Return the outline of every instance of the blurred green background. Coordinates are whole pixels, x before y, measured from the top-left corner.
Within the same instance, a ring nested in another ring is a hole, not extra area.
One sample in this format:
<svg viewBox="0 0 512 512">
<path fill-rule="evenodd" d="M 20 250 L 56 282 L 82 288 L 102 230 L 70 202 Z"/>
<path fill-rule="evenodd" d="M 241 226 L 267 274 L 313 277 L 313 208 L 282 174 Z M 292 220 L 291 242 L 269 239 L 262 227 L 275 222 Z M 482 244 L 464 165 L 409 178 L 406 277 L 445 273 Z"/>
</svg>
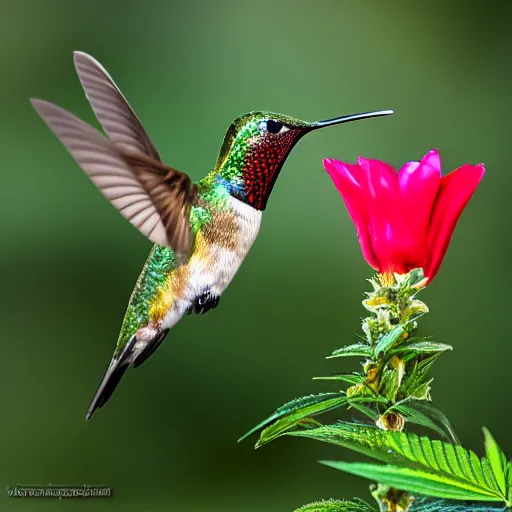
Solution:
<svg viewBox="0 0 512 512">
<path fill-rule="evenodd" d="M 511 420 L 510 253 L 510 219 L 512 104 L 510 5 L 490 2 L 330 1 L 75 1 L 3 1 L 0 22 L 2 199 L 0 203 L 2 347 L 0 382 L 2 394 L 0 484 L 106 484 L 114 489 L 114 500 L 65 501 L 12 500 L 0 489 L 0 511 L 114 510 L 122 503 L 128 511 L 289 511 L 310 500 L 333 497 L 368 497 L 367 482 L 318 465 L 316 459 L 351 457 L 346 451 L 304 440 L 284 438 L 255 453 L 251 440 L 237 446 L 236 439 L 285 400 L 330 387 L 310 380 L 314 375 L 356 370 L 357 361 L 324 361 L 324 355 L 353 339 L 364 311 L 359 303 L 371 272 L 362 258 L 353 228 L 342 202 L 320 163 L 327 156 L 353 161 L 359 155 L 380 158 L 398 166 L 437 146 L 446 172 L 466 162 L 485 162 L 488 174 L 461 219 L 442 270 L 423 297 L 432 310 L 421 330 L 455 346 L 456 351 L 442 357 L 434 369 L 433 400 L 450 416 L 465 446 L 482 451 L 481 425 L 489 427 L 508 454 L 512 456 Z M 318 131 L 304 139 L 292 153 L 276 185 L 255 246 L 215 312 L 203 318 L 187 318 L 176 327 L 158 354 L 139 369 L 128 373 L 111 401 L 87 424 L 83 416 L 110 359 L 127 301 L 150 246 L 99 194 L 29 105 L 28 97 L 40 97 L 58 103 L 91 123 L 95 122 L 71 63 L 74 49 L 90 52 L 105 65 L 139 114 L 165 161 L 199 179 L 212 167 L 229 121 L 248 110 L 265 109 L 313 120 L 374 109 L 394 108 L 396 115 Z"/>
</svg>

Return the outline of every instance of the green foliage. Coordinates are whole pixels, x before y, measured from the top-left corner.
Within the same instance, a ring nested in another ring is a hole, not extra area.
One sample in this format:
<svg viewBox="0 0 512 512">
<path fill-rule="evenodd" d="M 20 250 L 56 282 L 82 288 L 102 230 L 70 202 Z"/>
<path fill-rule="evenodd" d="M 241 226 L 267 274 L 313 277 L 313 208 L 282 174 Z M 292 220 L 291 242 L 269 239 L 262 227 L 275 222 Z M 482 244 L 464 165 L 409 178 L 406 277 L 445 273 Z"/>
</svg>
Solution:
<svg viewBox="0 0 512 512">
<path fill-rule="evenodd" d="M 390 331 L 380 338 L 376 345 L 375 350 L 375 356 L 377 357 L 382 354 L 388 351 L 396 342 L 404 334 L 405 330 L 404 326 L 398 325 Z"/>
<path fill-rule="evenodd" d="M 507 463 L 506 456 L 498 445 L 488 429 L 484 428 L 483 430 L 485 439 L 485 445 L 486 455 L 497 483 L 502 493 L 506 496 L 507 490 Z"/>
<path fill-rule="evenodd" d="M 372 353 L 371 348 L 366 344 L 361 343 L 357 343 L 343 347 L 334 351 L 327 359 L 331 359 L 335 358 L 353 356 L 367 357 L 371 357 Z"/>
<path fill-rule="evenodd" d="M 383 484 L 411 492 L 439 498 L 462 500 L 508 502 L 508 488 L 504 492 L 498 483 L 504 479 L 507 467 L 502 465 L 501 451 L 492 441 L 488 441 L 494 462 L 490 462 L 488 458 L 479 459 L 473 452 L 451 444 L 399 432 L 382 431 L 374 427 L 347 423 L 339 423 L 332 426 L 323 426 L 307 431 L 288 432 L 289 435 L 311 438 L 345 447 L 364 454 L 387 464 L 385 465 L 337 462 L 324 462 L 326 465 L 377 481 Z"/>
<path fill-rule="evenodd" d="M 489 502 L 475 502 L 435 499 L 424 497 L 416 497 L 409 512 L 505 512 L 506 508 L 502 505 Z M 354 501 L 325 500 L 311 503 L 293 511 L 295 512 L 376 512 L 376 509 L 365 502 L 356 498 Z"/>
<path fill-rule="evenodd" d="M 396 354 L 410 353 L 414 356 L 422 354 L 428 354 L 439 353 L 447 351 L 452 351 L 453 347 L 449 345 L 432 341 L 428 338 L 413 338 L 401 344 L 389 352 L 393 355 Z"/>
<path fill-rule="evenodd" d="M 349 473 L 380 482 L 387 485 L 414 493 L 454 500 L 474 500 L 503 502 L 504 498 L 489 488 L 484 486 L 472 485 L 467 481 L 462 482 L 458 479 L 418 469 L 413 469 L 401 466 L 371 464 L 367 463 L 353 463 L 326 461 L 321 462 L 326 465 Z"/>
<path fill-rule="evenodd" d="M 348 403 L 348 399 L 344 395 L 339 395 L 338 398 L 330 399 L 301 408 L 296 410 L 292 413 L 284 416 L 270 425 L 261 432 L 260 437 L 255 447 L 258 448 L 280 437 L 288 432 L 301 427 L 307 429 L 320 427 L 322 425 L 311 417 L 320 414 L 329 410 L 332 410 Z M 361 397 L 355 398 L 350 401 L 352 405 L 367 402 L 374 402 L 380 398 L 367 398 Z M 253 432 L 261 427 L 256 427 L 250 432 Z"/>
<path fill-rule="evenodd" d="M 460 444 L 453 428 L 449 420 L 445 414 L 430 403 L 424 400 L 405 399 L 388 408 L 385 413 L 396 412 L 400 413 L 409 422 L 429 428 L 435 431 L 448 441 L 454 444 Z"/>
<path fill-rule="evenodd" d="M 322 393 L 314 395 L 310 395 L 293 400 L 276 409 L 276 411 L 245 434 L 237 441 L 240 442 L 262 428 L 277 420 L 285 418 L 280 425 L 276 426 L 275 431 L 279 432 L 281 427 L 287 426 L 291 427 L 307 417 L 322 413 L 340 406 L 346 402 L 346 396 L 337 392 L 335 393 Z"/>
<path fill-rule="evenodd" d="M 377 510 L 362 500 L 357 499 L 354 501 L 325 500 L 308 504 L 296 510 L 295 512 L 375 512 Z"/>
<path fill-rule="evenodd" d="M 378 421 L 379 415 L 373 408 L 368 406 L 361 402 L 356 400 L 347 400 L 347 404 L 351 407 L 355 409 L 364 414 L 374 422 Z M 377 402 L 373 402 L 374 405 Z"/>
<path fill-rule="evenodd" d="M 509 503 L 512 503 L 512 461 L 509 461 L 507 465 L 507 477 L 508 495 L 508 499 Z"/>
<path fill-rule="evenodd" d="M 366 295 L 363 305 L 371 314 L 362 320 L 363 335 L 357 342 L 335 350 L 327 359 L 355 356 L 362 358 L 362 371 L 313 378 L 347 385 L 346 390 L 307 396 L 287 403 L 243 436 L 240 441 L 262 428 L 256 448 L 284 435 L 307 437 L 343 446 L 362 453 L 387 464 L 383 465 L 330 462 L 324 463 L 348 472 L 376 480 L 389 488 L 390 495 L 375 497 L 383 510 L 392 503 L 398 512 L 410 509 L 411 492 L 441 498 L 437 500 L 417 500 L 410 510 L 456 512 L 466 510 L 475 512 L 501 510 L 497 507 L 485 509 L 468 501 L 504 502 L 511 499 L 510 493 L 512 469 L 490 435 L 486 433 L 487 458 L 480 459 L 473 453 L 462 448 L 446 415 L 430 403 L 431 378 L 429 372 L 433 364 L 442 353 L 453 350 L 451 346 L 425 337 L 416 337 L 417 320 L 428 312 L 427 306 L 415 297 L 427 283 L 420 268 L 405 275 L 382 275 L 370 280 L 374 290 Z M 313 417 L 340 407 L 353 408 L 365 415 L 381 428 L 400 430 L 408 423 L 430 428 L 451 444 L 396 432 L 389 432 L 358 424 L 341 423 L 331 426 L 323 426 Z M 309 504 L 301 508 L 300 512 L 365 512 L 375 510 L 363 502 L 330 501 Z M 461 508 L 460 500 L 465 500 L 466 509 Z M 400 493 L 402 501 L 398 502 L 396 493 Z M 419 508 L 418 503 L 426 504 L 424 509 Z M 447 499 L 460 501 L 452 504 Z"/>
<path fill-rule="evenodd" d="M 344 383 L 349 386 L 344 390 L 309 396 L 294 400 L 281 407 L 242 437 L 240 441 L 257 431 L 264 429 L 256 446 L 261 446 L 291 430 L 303 427 L 310 428 L 318 424 L 312 417 L 339 407 L 355 408 L 376 422 L 386 413 L 395 411 L 407 421 L 432 429 L 451 441 L 458 442 L 446 415 L 427 404 L 423 405 L 414 402 L 430 400 L 430 387 L 432 380 L 428 374 L 433 363 L 442 352 L 452 350 L 450 346 L 424 338 L 414 336 L 417 319 L 428 311 L 427 307 L 416 298 L 423 285 L 423 275 L 421 269 L 417 269 L 404 276 L 395 275 L 394 280 L 370 280 L 374 289 L 362 303 L 372 315 L 362 320 L 364 336 L 359 336 L 360 341 L 334 351 L 327 359 L 353 356 L 364 357 L 362 372 L 342 373 L 314 378 L 314 380 L 332 381 L 337 385 Z"/>
<path fill-rule="evenodd" d="M 430 385 L 433 380 L 428 378 L 428 371 L 439 355 L 440 354 L 436 353 L 423 359 L 419 359 L 414 361 L 412 370 L 404 380 L 401 386 L 400 391 L 401 396 L 415 398 L 419 400 L 425 400 L 429 399 L 430 393 Z"/>
<path fill-rule="evenodd" d="M 313 380 L 327 380 L 342 381 L 347 383 L 351 385 L 361 384 L 365 382 L 365 376 L 357 373 L 350 374 L 341 374 L 329 376 L 321 377 L 314 377 Z"/>
<path fill-rule="evenodd" d="M 387 398 L 389 402 L 393 403 L 396 399 L 400 384 L 398 370 L 394 368 L 389 369 L 385 369 L 382 374 L 378 391 L 382 395 Z"/>
<path fill-rule="evenodd" d="M 484 503 L 466 502 L 442 500 L 420 497 L 415 500 L 410 512 L 503 512 L 506 510 L 504 506 L 493 503 Z"/>
</svg>

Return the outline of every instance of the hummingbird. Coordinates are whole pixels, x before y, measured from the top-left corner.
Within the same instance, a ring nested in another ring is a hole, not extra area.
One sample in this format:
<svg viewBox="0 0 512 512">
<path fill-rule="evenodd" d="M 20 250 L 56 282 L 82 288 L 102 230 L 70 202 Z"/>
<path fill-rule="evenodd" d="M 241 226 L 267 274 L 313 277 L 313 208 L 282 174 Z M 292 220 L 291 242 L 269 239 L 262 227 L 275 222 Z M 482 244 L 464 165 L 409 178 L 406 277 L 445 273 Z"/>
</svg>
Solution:
<svg viewBox="0 0 512 512">
<path fill-rule="evenodd" d="M 74 52 L 74 65 L 82 86 L 104 134 L 58 106 L 40 99 L 31 99 L 32 105 L 85 173 L 101 192 L 124 217 L 154 244 L 146 261 L 130 298 L 112 359 L 87 412 L 86 421 L 108 401 L 128 368 L 140 366 L 160 345 L 170 330 L 185 315 L 202 315 L 218 306 L 221 295 L 233 278 L 256 238 L 268 199 L 287 156 L 298 141 L 307 133 L 325 127 L 362 119 L 392 114 L 390 110 L 377 111 L 345 116 L 318 122 L 307 122 L 284 115 L 267 112 L 250 112 L 235 119 L 227 130 L 215 166 L 204 178 L 194 183 L 187 174 L 163 163 L 158 152 L 137 116 L 105 68 L 91 56 L 82 52 Z"/>
</svg>

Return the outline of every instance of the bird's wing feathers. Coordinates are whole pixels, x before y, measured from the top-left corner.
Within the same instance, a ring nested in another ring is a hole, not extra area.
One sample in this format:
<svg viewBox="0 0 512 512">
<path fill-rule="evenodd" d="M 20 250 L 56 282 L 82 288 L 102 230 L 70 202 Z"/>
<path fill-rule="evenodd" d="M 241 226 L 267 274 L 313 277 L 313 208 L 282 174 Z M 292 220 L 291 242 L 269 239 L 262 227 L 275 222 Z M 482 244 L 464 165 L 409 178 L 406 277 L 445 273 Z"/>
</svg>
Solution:
<svg viewBox="0 0 512 512">
<path fill-rule="evenodd" d="M 50 103 L 40 100 L 32 100 L 32 104 L 50 128 L 68 150 L 83 170 L 103 194 L 120 212 L 129 222 L 154 243 L 170 247 L 179 254 L 188 254 L 192 238 L 189 220 L 190 209 L 196 198 L 196 188 L 187 175 L 164 165 L 158 160 L 139 152 L 127 151 L 128 145 L 112 143 L 92 127 L 68 112 Z"/>
<path fill-rule="evenodd" d="M 110 139 L 124 149 L 130 152 L 136 152 L 145 154 L 156 160 L 160 160 L 159 154 L 135 113 L 104 67 L 91 56 L 82 52 L 74 52 L 74 62 L 77 73 L 86 95 L 103 129 Z"/>
</svg>

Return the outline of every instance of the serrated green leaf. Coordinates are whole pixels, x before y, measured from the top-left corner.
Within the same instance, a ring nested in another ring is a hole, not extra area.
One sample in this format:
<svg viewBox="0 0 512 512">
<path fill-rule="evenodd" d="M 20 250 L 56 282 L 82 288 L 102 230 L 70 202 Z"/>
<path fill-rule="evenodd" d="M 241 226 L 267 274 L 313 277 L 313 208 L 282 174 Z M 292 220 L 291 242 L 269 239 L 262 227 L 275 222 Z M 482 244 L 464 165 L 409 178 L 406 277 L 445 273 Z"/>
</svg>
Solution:
<svg viewBox="0 0 512 512">
<path fill-rule="evenodd" d="M 508 501 L 509 505 L 512 504 L 512 461 L 507 462 L 507 481 L 508 493 L 507 491 Z"/>
<path fill-rule="evenodd" d="M 397 354 L 405 352 L 426 353 L 438 353 L 453 350 L 453 347 L 449 345 L 437 342 L 425 340 L 426 341 L 415 341 L 403 343 L 401 344 L 390 352 L 392 354 Z"/>
<path fill-rule="evenodd" d="M 417 497 L 414 502 L 410 512 L 504 512 L 505 508 L 501 505 L 489 503 L 478 503 L 443 500 L 421 497 Z"/>
<path fill-rule="evenodd" d="M 340 403 L 346 400 L 346 397 L 338 392 L 336 393 L 323 393 L 312 395 L 310 395 L 293 400 L 276 409 L 274 413 L 253 428 L 241 437 L 237 442 L 240 442 L 272 422 L 295 412 L 303 410 L 306 408 L 311 407 L 318 406 L 321 412 L 327 410 L 331 407 L 330 400 L 341 400 Z M 314 411 L 313 413 L 309 413 L 302 417 L 314 415 Z M 323 409 L 322 406 L 327 406 L 327 409 Z M 325 403 L 329 401 L 329 405 Z"/>
<path fill-rule="evenodd" d="M 260 437 L 256 444 L 256 449 L 270 442 L 279 437 L 288 431 L 298 426 L 306 420 L 310 420 L 313 416 L 335 409 L 348 402 L 346 396 L 338 393 L 336 397 L 324 400 L 296 409 L 292 412 L 282 417 L 267 427 L 261 432 Z M 254 431 L 261 427 L 256 428 L 251 430 Z"/>
<path fill-rule="evenodd" d="M 375 353 L 377 357 L 382 353 L 387 352 L 402 335 L 404 332 L 404 326 L 398 325 L 393 329 L 381 338 L 377 343 L 375 349 Z"/>
<path fill-rule="evenodd" d="M 354 501 L 325 500 L 311 503 L 295 510 L 295 512 L 375 512 L 375 509 L 362 500 L 357 499 Z"/>
<path fill-rule="evenodd" d="M 505 455 L 487 428 L 483 428 L 485 443 L 486 456 L 490 464 L 493 473 L 499 487 L 504 496 L 507 494 L 507 461 Z"/>
<path fill-rule="evenodd" d="M 332 352 L 333 353 L 325 358 L 330 359 L 342 357 L 358 356 L 361 357 L 371 357 L 371 349 L 368 345 L 361 343 L 356 343 L 338 349 Z"/>
<path fill-rule="evenodd" d="M 502 497 L 491 492 L 487 492 L 477 485 L 454 485 L 454 481 L 446 478 L 441 474 L 423 469 L 415 469 L 390 465 L 385 465 L 361 463 L 350 463 L 339 461 L 320 461 L 324 465 L 375 481 L 390 486 L 403 490 L 428 496 L 456 500 L 503 501 Z"/>
<path fill-rule="evenodd" d="M 386 413 L 394 411 L 398 412 L 404 416 L 408 422 L 423 426 L 431 429 L 437 432 L 447 440 L 456 444 L 460 444 L 453 428 L 449 420 L 445 414 L 430 403 L 424 400 L 408 399 L 404 399 L 388 409 Z"/>
<path fill-rule="evenodd" d="M 435 489 L 438 495 L 422 491 L 426 495 L 443 498 L 485 501 L 505 501 L 505 497 L 492 477 L 490 465 L 485 458 L 481 460 L 472 452 L 461 447 L 438 441 L 432 441 L 425 437 L 397 432 L 382 431 L 374 427 L 341 422 L 334 425 L 321 427 L 306 431 L 288 432 L 289 435 L 314 439 L 345 447 L 391 465 L 396 468 L 389 474 L 401 482 L 399 486 L 395 480 L 376 479 L 381 483 L 412 492 L 419 492 L 418 487 L 431 485 Z M 391 466 L 376 466 L 367 465 L 366 469 L 376 475 Z"/>
<path fill-rule="evenodd" d="M 352 407 L 356 404 L 381 404 L 388 405 L 388 401 L 385 397 L 371 396 L 356 396 L 349 399 L 344 395 L 338 395 L 339 399 L 333 399 L 296 410 L 292 413 L 279 419 L 270 425 L 261 432 L 260 437 L 255 447 L 258 448 L 272 441 L 294 429 L 301 427 L 310 429 L 313 427 L 321 427 L 320 423 L 314 421 L 312 417 L 335 409 L 341 406 L 350 404 Z"/>
</svg>

